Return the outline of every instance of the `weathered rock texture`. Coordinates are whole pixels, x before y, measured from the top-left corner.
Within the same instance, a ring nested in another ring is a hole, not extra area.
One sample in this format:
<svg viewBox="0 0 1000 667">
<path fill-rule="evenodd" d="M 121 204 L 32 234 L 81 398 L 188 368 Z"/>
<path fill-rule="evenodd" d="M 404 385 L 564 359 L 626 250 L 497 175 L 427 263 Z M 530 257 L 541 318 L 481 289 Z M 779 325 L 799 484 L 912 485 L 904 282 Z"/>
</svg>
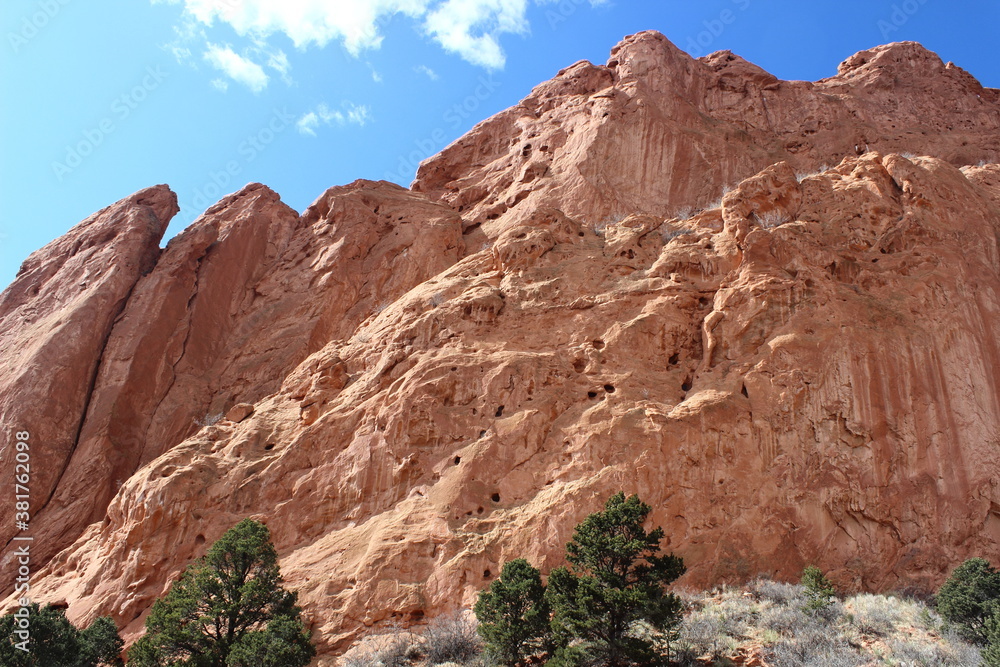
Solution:
<svg viewBox="0 0 1000 667">
<path fill-rule="evenodd" d="M 152 270 L 123 287 L 99 290 L 117 322 L 78 353 L 85 378 L 74 417 L 46 416 L 69 434 L 53 459 L 66 469 L 35 524 L 52 546 L 33 586 L 40 599 L 66 599 L 74 620 L 112 613 L 131 640 L 141 632 L 144 613 L 182 568 L 241 517 L 259 517 L 271 527 L 287 580 L 299 591 L 325 664 L 370 626 L 389 620 L 415 621 L 468 604 L 509 558 L 522 555 L 545 569 L 558 565 L 573 525 L 618 490 L 640 493 L 689 567 L 690 586 L 745 579 L 760 573 L 789 578 L 816 562 L 846 589 L 931 588 L 965 556 L 997 553 L 1000 542 L 1000 249 L 999 94 L 914 44 L 891 45 L 855 55 L 821 83 L 782 82 L 728 53 L 692 61 L 655 33 L 642 33 L 617 46 L 607 67 L 577 64 L 424 164 L 412 190 L 363 181 L 327 192 L 300 217 L 263 186 L 252 185 L 217 204 L 165 249 Z M 2 381 L 14 387 L 48 386 L 42 361 L 20 380 L 5 345 Z M 73 274 L 47 303 L 56 316 L 74 313 Z M 34 329 L 5 313 L 2 335 L 26 342 Z M 123 263 L 128 245 L 111 239 L 99 267 Z M 5 422 L 35 430 L 38 413 L 5 411 Z M 134 196 L 108 211 L 137 209 L 156 190 Z M 5 312 L 26 288 L 18 281 L 2 298 Z M 735 183 L 717 207 L 703 204 Z"/>
</svg>

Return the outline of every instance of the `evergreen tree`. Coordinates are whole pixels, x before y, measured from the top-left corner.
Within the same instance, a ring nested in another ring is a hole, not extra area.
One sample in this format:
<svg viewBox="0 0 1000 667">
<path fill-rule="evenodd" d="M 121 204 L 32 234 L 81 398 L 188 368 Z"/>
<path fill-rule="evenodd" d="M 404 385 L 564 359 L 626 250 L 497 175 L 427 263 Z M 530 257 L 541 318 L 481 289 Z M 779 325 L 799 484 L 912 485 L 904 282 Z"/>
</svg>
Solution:
<svg viewBox="0 0 1000 667">
<path fill-rule="evenodd" d="M 284 590 L 275 551 L 266 526 L 247 518 L 225 533 L 210 549 L 206 556 L 188 567 L 164 598 L 156 601 L 146 621 L 146 634 L 129 650 L 129 665 L 142 667 L 305 667 L 316 653 L 303 627 L 295 593 Z"/>
<path fill-rule="evenodd" d="M 807 566 L 803 571 L 801 582 L 805 589 L 808 601 L 806 607 L 810 610 L 819 610 L 828 607 L 836 597 L 836 592 L 831 582 L 817 566 Z"/>
<path fill-rule="evenodd" d="M 626 499 L 622 492 L 608 499 L 603 511 L 591 515 L 577 526 L 573 538 L 567 545 L 568 567 L 554 569 L 549 576 L 547 594 L 553 611 L 552 628 L 558 649 L 549 665 L 599 665 L 610 667 L 662 664 L 665 660 L 651 640 L 639 635 L 637 625 L 642 622 L 655 631 L 668 632 L 679 624 L 684 606 L 678 597 L 666 591 L 666 587 L 685 572 L 682 560 L 674 555 L 658 556 L 664 532 L 660 527 L 646 533 L 643 525 L 651 509 L 634 495 Z"/>
<path fill-rule="evenodd" d="M 956 625 L 961 635 L 968 640 L 978 644 L 984 644 L 987 640 L 986 622 L 1000 603 L 1000 573 L 985 560 L 980 558 L 973 558 L 966 561 L 956 569 L 940 589 L 937 595 L 937 608 L 942 617 Z"/>
<path fill-rule="evenodd" d="M 549 608 L 544 596 L 545 591 L 539 571 L 523 559 L 516 559 L 505 564 L 498 579 L 493 582 L 488 590 L 481 591 L 474 610 L 479 623 L 478 631 L 484 640 L 486 652 L 496 661 L 505 665 L 516 665 L 542 646 L 542 639 L 547 633 L 549 622 Z"/>
<path fill-rule="evenodd" d="M 88 628 L 79 631 L 67 618 L 63 609 L 50 606 L 40 607 L 36 602 L 28 606 L 29 639 L 26 652 L 15 646 L 21 640 L 13 634 L 19 623 L 13 612 L 0 618 L 0 665 L 7 667 L 96 667 L 103 665 L 118 667 L 123 664 L 119 656 L 124 646 L 114 622 L 108 617 L 97 618 Z"/>
<path fill-rule="evenodd" d="M 985 623 L 985 631 L 987 643 L 985 648 L 982 652 L 982 657 L 985 663 L 989 667 L 1000 667 L 1000 607 L 996 607 Z"/>
</svg>

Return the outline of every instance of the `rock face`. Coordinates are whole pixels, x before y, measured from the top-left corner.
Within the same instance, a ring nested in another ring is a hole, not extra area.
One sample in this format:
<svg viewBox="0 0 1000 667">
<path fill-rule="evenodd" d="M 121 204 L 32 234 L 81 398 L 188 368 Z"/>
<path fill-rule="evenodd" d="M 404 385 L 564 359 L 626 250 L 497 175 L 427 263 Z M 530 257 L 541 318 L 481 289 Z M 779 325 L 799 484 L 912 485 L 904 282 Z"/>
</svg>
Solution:
<svg viewBox="0 0 1000 667">
<path fill-rule="evenodd" d="M 209 210 L 156 258 L 156 244 L 126 244 L 120 223 L 90 271 L 138 253 L 132 280 L 97 287 L 108 326 L 74 348 L 54 329 L 52 340 L 75 352 L 82 385 L 74 412 L 47 415 L 63 431 L 64 449 L 37 453 L 62 467 L 33 526 L 51 546 L 32 586 L 39 599 L 66 599 L 75 621 L 111 613 L 131 640 L 141 633 L 144 614 L 179 571 L 240 518 L 253 515 L 270 525 L 288 583 L 299 591 L 325 665 L 369 627 L 392 619 L 410 623 L 469 604 L 508 559 L 522 555 L 546 570 L 558 564 L 573 526 L 617 490 L 639 493 L 689 568 L 686 584 L 698 586 L 756 576 L 794 577 L 809 563 L 819 564 L 845 589 L 932 588 L 962 559 L 1000 547 L 1000 247 L 1000 95 L 915 44 L 895 44 L 860 53 L 841 65 L 838 76 L 815 83 L 782 82 L 727 52 L 694 61 L 653 32 L 622 41 L 605 67 L 577 63 L 422 166 L 412 190 L 362 181 L 328 191 L 300 217 L 264 186 L 250 185 Z M 55 244 L 71 245 L 93 221 L 144 213 L 158 221 L 171 211 L 165 189 L 139 193 L 89 220 Z M 35 346 L 37 329 L 17 309 L 31 285 L 23 276 L 2 296 L 3 336 Z M 57 275 L 45 307 L 58 318 L 99 309 L 75 299 L 78 268 Z M 48 380 L 41 360 L 20 375 L 4 344 L 3 399 Z M 60 254 L 46 248 L 27 262 L 54 266 Z M 42 415 L 23 411 L 16 422 L 31 430 Z M 704 205 L 732 184 L 717 206 Z"/>
<path fill-rule="evenodd" d="M 22 265 L 13 283 L 0 296 L 0 419 L 5 429 L 0 466 L 14 474 L 14 432 L 30 431 L 32 448 L 31 495 L 37 511 L 39 500 L 50 498 L 68 468 L 92 394 L 99 361 L 115 320 L 121 312 L 138 279 L 153 268 L 159 254 L 158 243 L 178 207 L 175 195 L 164 185 L 139 192 L 89 217 L 63 236 L 31 255 Z M 8 545 L 15 532 L 12 493 L 0 517 L 0 543 Z M 5 548 L 0 564 L 5 573 L 10 569 L 10 550 Z M 13 587 L 13 576 L 4 584 L 6 593 Z"/>
</svg>

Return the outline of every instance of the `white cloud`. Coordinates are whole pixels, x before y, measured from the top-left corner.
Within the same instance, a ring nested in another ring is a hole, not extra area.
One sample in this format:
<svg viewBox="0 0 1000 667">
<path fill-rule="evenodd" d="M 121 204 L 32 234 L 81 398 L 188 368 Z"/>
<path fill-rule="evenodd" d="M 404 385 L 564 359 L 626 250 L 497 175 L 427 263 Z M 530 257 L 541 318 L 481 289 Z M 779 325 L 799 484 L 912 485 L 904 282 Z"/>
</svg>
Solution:
<svg viewBox="0 0 1000 667">
<path fill-rule="evenodd" d="M 319 125 L 319 116 L 314 112 L 310 111 L 301 117 L 297 122 L 297 127 L 300 133 L 312 136 L 316 136 L 316 130 Z"/>
<path fill-rule="evenodd" d="M 260 92 L 268 85 L 269 77 L 262 67 L 245 57 L 238 54 L 228 45 L 224 47 L 208 43 L 208 49 L 204 55 L 205 59 L 215 68 L 221 71 L 235 81 L 246 86 L 256 93 Z"/>
<path fill-rule="evenodd" d="M 154 0 L 184 4 L 187 16 L 209 27 L 216 21 L 228 24 L 240 34 L 260 42 L 275 34 L 285 34 L 299 49 L 311 46 L 323 47 L 332 41 L 342 42 L 349 52 L 356 56 L 366 49 L 378 48 L 382 42 L 381 26 L 395 15 L 403 15 L 419 22 L 420 29 L 444 48 L 471 63 L 489 68 L 501 68 L 506 60 L 499 39 L 504 33 L 525 34 L 529 28 L 526 16 L 528 0 Z M 604 0 L 591 0 L 592 5 Z"/>
<path fill-rule="evenodd" d="M 425 29 L 447 50 L 459 55 L 468 62 L 490 68 L 502 68 L 505 62 L 505 56 L 497 38 L 502 33 L 525 33 L 529 30 L 526 16 L 527 0 L 444 0 L 425 19 Z"/>
<path fill-rule="evenodd" d="M 227 92 L 229 84 L 226 80 L 219 78 L 211 81 L 212 86 L 221 92 Z"/>
<path fill-rule="evenodd" d="M 332 110 L 324 103 L 319 104 L 316 109 L 306 113 L 297 121 L 296 125 L 300 133 L 311 136 L 316 136 L 320 124 L 345 126 L 349 124 L 364 126 L 371 120 L 370 109 L 365 105 L 356 105 L 350 102 L 342 102 L 342 110 Z"/>
<path fill-rule="evenodd" d="M 432 80 L 438 80 L 439 76 L 434 70 L 429 67 L 425 65 L 419 65 L 414 67 L 414 71 L 421 73 L 425 75 Z"/>
</svg>

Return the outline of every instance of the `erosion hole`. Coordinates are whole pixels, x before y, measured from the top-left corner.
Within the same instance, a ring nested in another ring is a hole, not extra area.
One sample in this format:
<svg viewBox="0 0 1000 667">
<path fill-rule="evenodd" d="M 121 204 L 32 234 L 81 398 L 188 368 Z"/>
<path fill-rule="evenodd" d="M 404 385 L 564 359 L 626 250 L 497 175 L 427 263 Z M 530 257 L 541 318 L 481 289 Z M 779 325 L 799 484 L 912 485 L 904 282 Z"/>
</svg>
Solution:
<svg viewBox="0 0 1000 667">
<path fill-rule="evenodd" d="M 501 498 L 499 493 L 493 493 L 491 497 L 491 500 L 495 503 L 499 503 Z"/>
<path fill-rule="evenodd" d="M 613 393 L 617 390 L 616 389 L 613 385 L 609 384 L 605 384 L 603 388 L 608 393 Z"/>
<path fill-rule="evenodd" d="M 594 348 L 599 350 L 604 348 L 605 344 L 603 340 L 597 339 L 592 342 L 592 344 Z"/>
<path fill-rule="evenodd" d="M 744 397 L 749 398 L 748 392 L 745 384 L 741 387 L 741 392 Z"/>
<path fill-rule="evenodd" d="M 593 399 L 597 397 L 597 392 L 595 391 L 588 391 L 587 395 L 589 399 Z"/>
<path fill-rule="evenodd" d="M 459 456 L 455 456 L 453 461 L 454 465 L 458 466 L 461 462 L 461 457 Z"/>
<path fill-rule="evenodd" d="M 497 409 L 495 413 L 495 417 L 500 418 L 503 414 L 504 409 L 504 405 L 500 405 Z"/>
</svg>

